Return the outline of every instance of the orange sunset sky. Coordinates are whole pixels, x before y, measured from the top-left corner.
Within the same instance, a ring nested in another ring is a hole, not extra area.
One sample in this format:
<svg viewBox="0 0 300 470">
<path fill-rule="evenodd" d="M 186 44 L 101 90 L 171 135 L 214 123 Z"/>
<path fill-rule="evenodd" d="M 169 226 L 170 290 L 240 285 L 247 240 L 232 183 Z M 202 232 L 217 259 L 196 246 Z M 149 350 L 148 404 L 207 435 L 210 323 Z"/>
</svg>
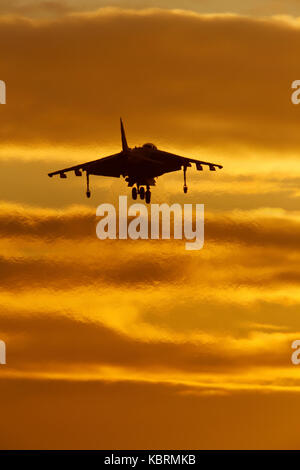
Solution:
<svg viewBox="0 0 300 470">
<path fill-rule="evenodd" d="M 142 0 L 61 0 L 54 1 L 0 0 L 0 79 L 7 83 L 7 105 L 0 105 L 0 338 L 7 344 L 7 365 L 0 365 L 0 449 L 87 449 L 130 449 L 299 448 L 300 368 L 291 363 L 291 343 L 300 337 L 300 107 L 291 104 L 291 82 L 300 78 L 300 1 Z M 96 207 L 103 202 L 116 203 L 119 195 L 131 195 L 123 180 L 91 176 L 92 199 L 86 200 L 83 178 L 48 179 L 47 172 L 120 151 L 119 116 L 123 116 L 129 145 L 139 145 L 149 141 L 170 152 L 223 164 L 223 170 L 215 172 L 188 170 L 189 194 L 182 194 L 182 172 L 162 176 L 152 192 L 152 203 L 205 203 L 205 243 L 202 251 L 185 251 L 183 241 L 99 241 L 96 236 Z"/>
</svg>

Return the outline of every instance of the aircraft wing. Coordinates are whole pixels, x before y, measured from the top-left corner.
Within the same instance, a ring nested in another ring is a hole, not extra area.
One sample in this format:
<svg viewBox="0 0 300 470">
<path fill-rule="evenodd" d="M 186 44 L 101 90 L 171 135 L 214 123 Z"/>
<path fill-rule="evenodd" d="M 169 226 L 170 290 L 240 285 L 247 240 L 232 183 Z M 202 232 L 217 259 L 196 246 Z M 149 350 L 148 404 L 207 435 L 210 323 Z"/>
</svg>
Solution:
<svg viewBox="0 0 300 470">
<path fill-rule="evenodd" d="M 67 177 L 65 173 L 72 171 L 74 171 L 77 176 L 81 176 L 81 171 L 86 171 L 90 174 L 94 174 L 106 176 L 113 176 L 118 177 L 121 175 L 124 162 L 124 157 L 122 152 L 116 154 L 88 162 L 69 167 L 52 172 L 47 174 L 50 178 L 55 175 L 60 175 L 61 178 L 65 178 Z"/>
<path fill-rule="evenodd" d="M 215 171 L 217 167 L 218 168 L 222 170 L 223 166 L 215 163 L 203 161 L 198 160 L 184 157 L 174 154 L 168 152 L 160 151 L 159 152 L 161 157 L 165 158 L 166 160 L 170 159 L 170 161 L 175 159 L 176 160 L 184 166 L 191 166 L 191 163 L 195 163 L 198 170 L 203 170 L 202 165 L 207 165 L 211 171 Z"/>
</svg>

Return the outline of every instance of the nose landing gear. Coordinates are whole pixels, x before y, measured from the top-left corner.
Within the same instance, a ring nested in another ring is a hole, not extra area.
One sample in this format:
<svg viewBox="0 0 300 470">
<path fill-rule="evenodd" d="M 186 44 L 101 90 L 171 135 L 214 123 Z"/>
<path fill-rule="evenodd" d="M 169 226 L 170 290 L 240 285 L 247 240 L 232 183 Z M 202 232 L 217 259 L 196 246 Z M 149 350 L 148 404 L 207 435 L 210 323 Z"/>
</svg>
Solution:
<svg viewBox="0 0 300 470">
<path fill-rule="evenodd" d="M 147 190 L 145 194 L 146 205 L 147 204 L 149 204 L 151 200 L 151 192 L 149 186 L 147 186 Z"/>
<path fill-rule="evenodd" d="M 150 186 L 147 185 L 147 189 L 146 192 L 144 186 L 140 187 L 139 184 L 137 188 L 135 187 L 132 188 L 132 199 L 134 200 L 138 199 L 137 198 L 139 194 L 141 200 L 145 200 L 146 203 L 149 204 L 151 200 L 151 195 Z"/>
<path fill-rule="evenodd" d="M 138 188 L 134 187 L 132 189 L 132 199 L 135 200 L 137 199 L 137 189 Z"/>
</svg>

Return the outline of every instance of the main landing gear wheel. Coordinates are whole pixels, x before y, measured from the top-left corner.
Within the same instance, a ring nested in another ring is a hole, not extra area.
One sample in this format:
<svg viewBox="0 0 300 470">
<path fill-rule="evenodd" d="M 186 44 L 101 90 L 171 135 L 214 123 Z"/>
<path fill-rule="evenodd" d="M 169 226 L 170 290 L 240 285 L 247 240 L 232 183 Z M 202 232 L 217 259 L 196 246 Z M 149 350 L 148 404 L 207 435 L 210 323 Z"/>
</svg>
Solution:
<svg viewBox="0 0 300 470">
<path fill-rule="evenodd" d="M 150 190 L 147 190 L 145 194 L 145 199 L 147 204 L 149 204 L 151 200 L 151 194 Z"/>
<path fill-rule="evenodd" d="M 137 199 L 137 189 L 138 188 L 134 187 L 132 189 L 132 199 L 135 200 Z"/>
<path fill-rule="evenodd" d="M 145 195 L 145 191 L 144 187 L 141 187 L 140 190 L 140 199 L 143 200 L 144 200 Z"/>
</svg>

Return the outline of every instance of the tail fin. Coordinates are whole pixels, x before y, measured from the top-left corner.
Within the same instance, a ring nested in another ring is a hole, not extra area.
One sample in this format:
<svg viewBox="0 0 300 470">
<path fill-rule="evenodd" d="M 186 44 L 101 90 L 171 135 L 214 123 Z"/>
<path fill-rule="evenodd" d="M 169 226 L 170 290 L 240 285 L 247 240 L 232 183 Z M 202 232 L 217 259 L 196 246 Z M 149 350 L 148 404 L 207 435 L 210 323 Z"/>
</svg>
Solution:
<svg viewBox="0 0 300 470">
<path fill-rule="evenodd" d="M 124 128 L 123 123 L 121 118 L 120 117 L 121 131 L 122 147 L 123 151 L 127 151 L 129 147 L 128 146 L 127 142 Z"/>
</svg>

